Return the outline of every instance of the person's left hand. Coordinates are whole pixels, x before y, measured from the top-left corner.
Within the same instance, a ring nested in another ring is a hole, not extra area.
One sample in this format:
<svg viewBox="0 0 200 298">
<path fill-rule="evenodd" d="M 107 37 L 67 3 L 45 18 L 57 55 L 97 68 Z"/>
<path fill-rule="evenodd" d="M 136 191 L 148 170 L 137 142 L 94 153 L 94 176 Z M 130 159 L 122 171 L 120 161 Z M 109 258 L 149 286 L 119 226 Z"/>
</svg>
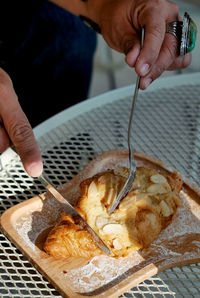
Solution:
<svg viewBox="0 0 200 298">
<path fill-rule="evenodd" d="M 99 15 L 99 19 L 98 23 L 101 29 L 104 38 L 110 47 L 125 54 L 127 64 L 132 67 L 135 67 L 136 72 L 142 77 L 140 83 L 140 88 L 145 89 L 148 85 L 162 74 L 166 70 L 173 70 L 187 67 L 191 61 L 191 57 L 190 53 L 182 57 L 178 55 L 178 43 L 175 37 L 170 34 L 166 34 L 166 29 L 167 23 L 179 20 L 178 6 L 170 1 L 164 0 L 106 0 L 102 6 Z M 144 45 L 140 52 L 140 36 L 142 27 L 145 27 L 145 36 Z"/>
</svg>

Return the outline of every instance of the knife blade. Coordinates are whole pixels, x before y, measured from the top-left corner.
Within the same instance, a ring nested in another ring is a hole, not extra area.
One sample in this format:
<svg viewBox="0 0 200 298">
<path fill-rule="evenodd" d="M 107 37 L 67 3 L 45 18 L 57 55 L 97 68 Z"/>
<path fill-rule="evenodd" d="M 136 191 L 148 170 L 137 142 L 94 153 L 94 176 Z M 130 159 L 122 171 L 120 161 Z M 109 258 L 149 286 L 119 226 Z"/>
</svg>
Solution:
<svg viewBox="0 0 200 298">
<path fill-rule="evenodd" d="M 86 230 L 91 236 L 92 239 L 95 243 L 104 253 L 109 254 L 112 252 L 110 250 L 103 241 L 89 225 L 86 221 L 78 212 L 67 200 L 50 182 L 45 176 L 44 178 L 44 174 L 43 174 L 38 177 L 39 180 L 42 184 L 54 197 L 57 200 L 61 203 L 64 210 L 67 213 L 71 215 L 75 222 L 77 224 L 82 228 Z"/>
<path fill-rule="evenodd" d="M 68 201 L 51 183 L 44 175 L 43 173 L 39 176 L 40 177 L 34 178 L 39 180 L 44 187 L 52 194 L 55 199 L 61 203 L 63 208 L 65 212 L 71 215 L 74 220 L 75 224 L 78 224 L 81 228 L 86 230 L 90 235 L 92 239 L 99 248 L 105 253 L 109 255 L 111 252 L 110 250 L 103 241 L 89 225 L 86 221 L 78 212 Z M 13 144 L 9 147 L 19 156 L 17 151 L 14 145 Z"/>
</svg>

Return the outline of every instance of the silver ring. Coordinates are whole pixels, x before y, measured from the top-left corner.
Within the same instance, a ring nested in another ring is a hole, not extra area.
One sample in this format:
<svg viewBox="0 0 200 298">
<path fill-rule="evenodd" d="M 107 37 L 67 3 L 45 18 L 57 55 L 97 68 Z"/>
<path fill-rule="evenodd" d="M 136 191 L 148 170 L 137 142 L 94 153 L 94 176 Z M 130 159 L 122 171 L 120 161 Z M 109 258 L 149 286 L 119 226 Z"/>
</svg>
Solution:
<svg viewBox="0 0 200 298">
<path fill-rule="evenodd" d="M 187 12 L 185 12 L 184 16 L 183 21 L 175 21 L 167 24 L 166 33 L 173 34 L 171 35 L 175 36 L 178 42 L 179 50 L 179 55 L 183 56 L 194 49 L 196 40 L 197 32 L 197 27 L 193 20 L 192 20 Z"/>
<path fill-rule="evenodd" d="M 177 21 L 173 21 L 175 22 L 168 23 L 167 26 L 166 33 L 169 33 L 173 35 L 177 38 L 178 42 L 182 41 L 181 40 L 182 32 L 182 26 L 183 22 Z"/>
<path fill-rule="evenodd" d="M 178 45 L 179 53 L 178 53 L 180 56 L 180 49 L 182 36 L 182 32 L 183 22 L 179 21 L 173 21 L 175 22 L 168 23 L 167 26 L 166 33 L 172 34 L 177 40 L 178 41 Z"/>
</svg>

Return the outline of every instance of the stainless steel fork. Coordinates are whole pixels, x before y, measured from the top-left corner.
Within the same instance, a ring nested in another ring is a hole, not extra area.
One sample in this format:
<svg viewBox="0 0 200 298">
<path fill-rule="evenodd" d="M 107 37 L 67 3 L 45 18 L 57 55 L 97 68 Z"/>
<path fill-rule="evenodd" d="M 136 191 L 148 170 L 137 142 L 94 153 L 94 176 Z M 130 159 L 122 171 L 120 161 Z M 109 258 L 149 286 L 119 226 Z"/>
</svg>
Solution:
<svg viewBox="0 0 200 298">
<path fill-rule="evenodd" d="M 116 209 L 119 204 L 128 193 L 129 193 L 134 181 L 136 173 L 136 165 L 131 144 L 131 132 L 133 116 L 134 109 L 136 100 L 138 95 L 140 80 L 141 77 L 138 75 L 136 80 L 135 89 L 133 97 L 132 105 L 130 114 L 128 128 L 128 139 L 129 159 L 129 175 L 123 187 L 117 197 L 108 211 L 109 215 L 110 214 Z M 142 28 L 141 43 L 141 49 L 143 46 L 144 41 L 144 37 L 145 31 L 144 33 L 144 28 Z"/>
</svg>

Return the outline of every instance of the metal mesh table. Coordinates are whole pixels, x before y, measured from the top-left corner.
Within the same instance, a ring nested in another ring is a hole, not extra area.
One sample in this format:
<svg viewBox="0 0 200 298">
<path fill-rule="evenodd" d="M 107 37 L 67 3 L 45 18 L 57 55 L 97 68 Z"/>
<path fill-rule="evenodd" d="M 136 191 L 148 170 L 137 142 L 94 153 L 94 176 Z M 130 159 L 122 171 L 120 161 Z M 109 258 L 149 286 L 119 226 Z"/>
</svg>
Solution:
<svg viewBox="0 0 200 298">
<path fill-rule="evenodd" d="M 102 95 L 84 102 L 64 111 L 35 128 L 35 133 L 38 140 L 44 161 L 44 170 L 56 187 L 69 180 L 75 175 L 91 160 L 99 154 L 110 149 L 127 147 L 127 128 L 133 90 L 133 86 L 129 86 Z M 134 117 L 132 138 L 134 149 L 155 157 L 173 166 L 185 176 L 200 186 L 200 73 L 185 75 L 160 79 L 147 91 L 140 92 Z M 39 273 L 12 243 L 1 233 L 0 238 L 0 297 L 61 297 L 54 287 Z M 189 266 L 177 267 L 165 271 L 147 280 L 125 293 L 121 297 L 200 297 L 200 264 L 194 264 Z M 27 199 L 44 192 L 44 188 L 25 173 L 18 158 L 9 150 L 2 157 L 3 169 L 0 173 L 0 209 L 1 213 L 8 208 Z"/>
</svg>

